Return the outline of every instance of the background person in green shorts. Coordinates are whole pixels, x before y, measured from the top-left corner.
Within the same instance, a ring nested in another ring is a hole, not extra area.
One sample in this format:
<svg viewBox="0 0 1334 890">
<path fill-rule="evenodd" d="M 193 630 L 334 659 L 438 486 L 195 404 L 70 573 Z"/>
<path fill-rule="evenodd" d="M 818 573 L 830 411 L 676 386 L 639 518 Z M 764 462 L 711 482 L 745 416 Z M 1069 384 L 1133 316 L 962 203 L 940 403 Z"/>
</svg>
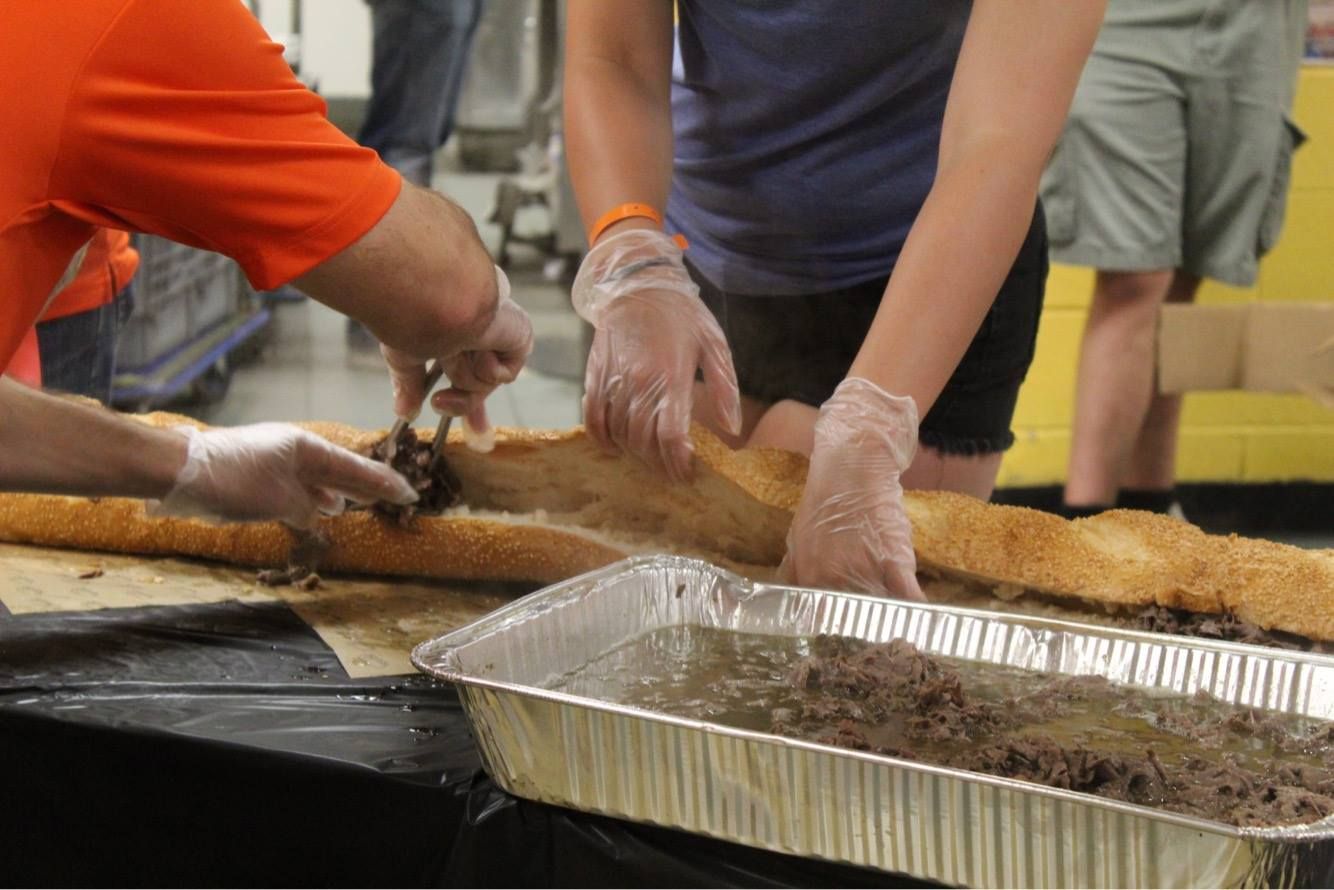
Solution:
<svg viewBox="0 0 1334 890">
<path fill-rule="evenodd" d="M 1176 439 L 1182 398 L 1155 394 L 1154 350 L 1156 316 L 1163 301 L 1191 301 L 1203 277 L 1243 287 L 1255 282 L 1258 257 L 1274 244 L 1282 224 L 1291 152 L 1302 138 L 1289 119 L 1307 12 L 1305 0 L 1110 0 L 1102 29 L 1081 79 L 1064 132 L 1043 179 L 1041 194 L 1047 213 L 1052 260 L 1097 268 L 1098 274 L 1080 354 L 1072 447 L 1065 492 L 1066 513 L 1079 517 L 1117 506 L 1168 512 L 1174 500 Z"/>
</svg>

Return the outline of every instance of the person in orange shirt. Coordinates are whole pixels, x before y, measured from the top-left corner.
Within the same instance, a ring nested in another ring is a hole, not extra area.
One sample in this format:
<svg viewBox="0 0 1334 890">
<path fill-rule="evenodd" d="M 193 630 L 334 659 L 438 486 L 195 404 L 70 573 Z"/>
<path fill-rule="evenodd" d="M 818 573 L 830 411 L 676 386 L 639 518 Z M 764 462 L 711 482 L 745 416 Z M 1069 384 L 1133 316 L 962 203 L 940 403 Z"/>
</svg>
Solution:
<svg viewBox="0 0 1334 890">
<path fill-rule="evenodd" d="M 128 232 L 101 228 L 89 244 L 89 249 L 75 279 L 54 297 L 35 329 L 38 342 L 42 384 L 46 389 L 94 398 L 105 403 L 110 400 L 114 370 L 117 335 L 133 308 L 131 283 L 139 264 L 139 254 L 131 245 Z"/>
<path fill-rule="evenodd" d="M 13 0 L 0 6 L 0 128 L 9 135 L 0 146 L 0 367 L 5 367 L 81 261 L 98 227 L 155 234 L 233 257 L 256 288 L 268 290 L 290 282 L 316 299 L 364 322 L 384 345 L 399 416 L 415 416 L 425 399 L 425 363 L 442 360 L 452 386 L 432 398 L 434 407 L 484 422 L 483 399 L 496 387 L 513 380 L 532 346 L 529 319 L 507 296 L 469 216 L 440 195 L 403 183 L 398 174 L 328 124 L 321 100 L 299 83 L 253 17 L 236 0 L 89 0 L 75 5 Z M 417 496 L 401 475 L 290 426 L 278 423 L 207 431 L 154 429 L 105 411 L 55 398 L 10 379 L 0 379 L 0 490 L 157 499 L 161 513 L 225 520 L 279 519 L 300 527 L 352 500 L 410 502 Z"/>
</svg>

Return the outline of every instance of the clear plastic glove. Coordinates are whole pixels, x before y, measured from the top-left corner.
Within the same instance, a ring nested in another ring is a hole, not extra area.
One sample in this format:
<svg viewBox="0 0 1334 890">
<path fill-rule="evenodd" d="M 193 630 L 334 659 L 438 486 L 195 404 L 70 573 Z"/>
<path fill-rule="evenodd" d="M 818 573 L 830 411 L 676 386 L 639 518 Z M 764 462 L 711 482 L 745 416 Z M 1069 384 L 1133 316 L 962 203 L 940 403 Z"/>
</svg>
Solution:
<svg viewBox="0 0 1334 890">
<path fill-rule="evenodd" d="M 891 395 L 865 379 L 848 377 L 822 407 L 815 428 L 815 443 L 805 490 L 787 537 L 787 554 L 780 569 L 780 578 L 800 586 L 842 590 L 914 600 L 924 599 L 916 578 L 911 524 L 905 512 L 900 477 L 914 458 L 918 433 L 917 409 L 912 398 Z"/>
<path fill-rule="evenodd" d="M 249 426 L 202 431 L 186 426 L 176 428 L 188 437 L 188 456 L 170 492 L 150 510 L 154 515 L 192 517 L 216 521 L 280 520 L 298 529 L 313 526 L 319 514 L 332 515 L 342 512 L 346 500 L 368 503 L 384 500 L 397 504 L 414 503 L 419 497 L 404 477 L 384 464 L 373 462 L 289 424 L 267 423 Z"/>
<path fill-rule="evenodd" d="M 479 435 L 484 435 L 491 429 L 485 409 L 485 400 L 496 387 L 515 381 L 532 349 L 533 337 L 531 322 L 527 314 L 510 296 L 510 285 L 503 271 L 497 267 L 498 303 L 495 317 L 469 350 L 441 357 L 450 386 L 432 396 L 432 405 L 438 412 L 464 416 L 466 427 Z M 428 394 L 425 389 L 426 361 L 383 345 L 381 349 L 390 370 L 394 394 L 395 415 L 412 420 L 417 417 Z"/>
<path fill-rule="evenodd" d="M 698 296 L 698 289 L 685 269 L 680 248 L 664 232 L 633 228 L 600 241 L 583 260 L 573 287 L 572 298 L 575 311 L 596 328 L 586 371 L 583 410 L 585 427 L 592 438 L 609 451 L 624 449 L 676 482 L 690 478 L 692 449 L 689 432 L 696 369 L 701 370 L 712 413 L 724 428 L 738 435 L 741 428 L 740 398 L 730 350 L 719 324 Z"/>
</svg>

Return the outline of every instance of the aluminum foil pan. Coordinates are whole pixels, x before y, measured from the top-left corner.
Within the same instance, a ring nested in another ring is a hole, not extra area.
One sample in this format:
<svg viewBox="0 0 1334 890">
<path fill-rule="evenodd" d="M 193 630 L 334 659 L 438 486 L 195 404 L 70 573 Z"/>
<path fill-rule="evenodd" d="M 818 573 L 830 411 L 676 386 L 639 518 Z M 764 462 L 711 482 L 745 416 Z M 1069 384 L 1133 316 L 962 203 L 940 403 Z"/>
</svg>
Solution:
<svg viewBox="0 0 1334 890">
<path fill-rule="evenodd" d="M 1121 887 L 1330 886 L 1334 881 L 1334 818 L 1297 828 L 1242 828 L 1057 789 L 695 721 L 544 689 L 556 678 L 623 642 L 667 625 L 692 625 L 782 635 L 838 634 L 880 642 L 902 637 L 930 653 L 1050 672 L 1101 675 L 1110 680 L 1189 695 L 1201 689 L 1226 702 L 1334 720 L 1334 658 L 963 609 L 753 583 L 704 562 L 666 556 L 628 560 L 534 593 L 470 625 L 416 647 L 411 660 L 427 674 L 457 683 L 488 771 L 503 788 L 525 798 L 704 834 L 768 849 L 888 870 L 951 884 L 976 886 Z"/>
</svg>

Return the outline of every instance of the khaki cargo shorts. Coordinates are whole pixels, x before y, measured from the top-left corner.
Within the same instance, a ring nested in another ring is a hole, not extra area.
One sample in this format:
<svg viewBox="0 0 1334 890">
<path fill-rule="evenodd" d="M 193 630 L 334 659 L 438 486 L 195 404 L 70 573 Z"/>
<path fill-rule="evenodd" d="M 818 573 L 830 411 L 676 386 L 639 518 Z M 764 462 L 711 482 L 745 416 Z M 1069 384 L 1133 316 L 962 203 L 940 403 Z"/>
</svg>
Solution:
<svg viewBox="0 0 1334 890">
<path fill-rule="evenodd" d="M 1299 0 L 1110 0 L 1106 20 L 1084 71 L 1063 134 L 1041 182 L 1053 261 L 1107 270 L 1140 271 L 1175 268 L 1242 287 L 1255 282 L 1258 258 L 1276 243 L 1284 214 L 1292 152 L 1304 138 L 1288 118 L 1301 52 L 1306 3 Z"/>
</svg>

